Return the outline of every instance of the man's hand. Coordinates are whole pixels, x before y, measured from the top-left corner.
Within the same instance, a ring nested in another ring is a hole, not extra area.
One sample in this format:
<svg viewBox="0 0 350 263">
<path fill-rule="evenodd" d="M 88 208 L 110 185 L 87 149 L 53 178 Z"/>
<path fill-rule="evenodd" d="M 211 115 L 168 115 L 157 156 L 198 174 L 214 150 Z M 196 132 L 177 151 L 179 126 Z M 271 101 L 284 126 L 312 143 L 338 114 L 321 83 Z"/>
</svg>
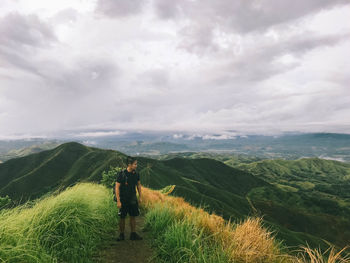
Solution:
<svg viewBox="0 0 350 263">
<path fill-rule="evenodd" d="M 122 207 L 122 205 L 120 201 L 118 199 L 117 203 L 117 207 L 120 208 Z"/>
</svg>

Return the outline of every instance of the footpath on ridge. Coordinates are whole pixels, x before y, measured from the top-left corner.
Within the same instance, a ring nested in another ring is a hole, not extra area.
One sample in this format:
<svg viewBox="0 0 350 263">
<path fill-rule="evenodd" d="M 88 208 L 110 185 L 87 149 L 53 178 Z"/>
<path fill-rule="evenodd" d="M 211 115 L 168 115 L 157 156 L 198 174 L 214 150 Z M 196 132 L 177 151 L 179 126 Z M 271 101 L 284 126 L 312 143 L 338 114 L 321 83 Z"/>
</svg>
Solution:
<svg viewBox="0 0 350 263">
<path fill-rule="evenodd" d="M 144 217 L 145 216 L 141 215 L 136 218 L 136 232 L 143 237 L 143 240 L 130 240 L 130 232 L 129 215 L 126 219 L 125 230 L 125 241 L 115 241 L 119 235 L 119 226 L 117 226 L 115 240 L 110 246 L 100 251 L 98 258 L 94 259 L 96 263 L 153 263 L 156 261 L 152 261 L 153 251 L 150 245 L 151 239 L 152 239 L 149 232 L 143 232 L 142 230 L 144 223 Z"/>
</svg>

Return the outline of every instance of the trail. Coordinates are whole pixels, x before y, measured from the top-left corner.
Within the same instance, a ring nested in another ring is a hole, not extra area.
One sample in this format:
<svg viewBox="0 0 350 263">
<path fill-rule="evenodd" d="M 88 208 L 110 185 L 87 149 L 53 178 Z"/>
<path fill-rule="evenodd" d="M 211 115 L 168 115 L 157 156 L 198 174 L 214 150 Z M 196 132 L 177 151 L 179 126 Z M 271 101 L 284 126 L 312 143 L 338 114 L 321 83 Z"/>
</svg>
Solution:
<svg viewBox="0 0 350 263">
<path fill-rule="evenodd" d="M 144 222 L 144 217 L 139 215 L 136 219 L 136 232 L 143 237 L 143 240 L 129 240 L 130 234 L 129 217 L 126 218 L 125 233 L 125 241 L 114 241 L 111 245 L 100 252 L 98 257 L 95 262 L 98 263 L 155 263 L 151 259 L 153 254 L 153 250 L 152 250 L 150 245 L 151 237 L 148 232 L 143 232 L 142 229 Z M 115 231 L 117 232 L 115 240 L 119 235 L 119 231 Z"/>
</svg>

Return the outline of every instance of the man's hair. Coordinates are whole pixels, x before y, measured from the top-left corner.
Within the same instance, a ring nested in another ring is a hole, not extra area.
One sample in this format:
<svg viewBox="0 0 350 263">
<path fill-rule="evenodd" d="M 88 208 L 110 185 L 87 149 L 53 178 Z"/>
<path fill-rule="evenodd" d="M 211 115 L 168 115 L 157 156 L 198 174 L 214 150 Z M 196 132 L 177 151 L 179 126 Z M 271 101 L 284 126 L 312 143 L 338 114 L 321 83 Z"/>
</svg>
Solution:
<svg viewBox="0 0 350 263">
<path fill-rule="evenodd" d="M 133 157 L 129 156 L 127 156 L 126 163 L 127 167 L 129 164 L 133 164 L 137 159 Z"/>
</svg>

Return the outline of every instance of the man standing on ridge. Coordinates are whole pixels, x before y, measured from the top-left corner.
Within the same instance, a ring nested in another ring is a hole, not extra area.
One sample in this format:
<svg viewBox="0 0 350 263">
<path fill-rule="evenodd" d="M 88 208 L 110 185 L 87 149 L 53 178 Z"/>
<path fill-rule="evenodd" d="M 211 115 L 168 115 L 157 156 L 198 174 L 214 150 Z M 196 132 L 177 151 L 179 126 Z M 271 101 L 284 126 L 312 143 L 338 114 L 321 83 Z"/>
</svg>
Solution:
<svg viewBox="0 0 350 263">
<path fill-rule="evenodd" d="M 116 181 L 115 190 L 117 202 L 117 206 L 119 209 L 119 213 L 120 219 L 119 226 L 120 234 L 117 240 L 121 241 L 125 239 L 124 233 L 125 227 L 125 219 L 128 213 L 130 217 L 130 225 L 131 231 L 130 236 L 130 240 L 142 240 L 142 237 L 136 233 L 136 224 L 135 217 L 139 215 L 138 201 L 136 195 L 136 186 L 139 194 L 139 202 L 142 202 L 141 195 L 141 188 L 140 177 L 138 172 L 136 172 L 137 165 L 137 161 L 135 158 L 128 156 L 127 159 L 127 168 L 123 170 L 119 173 Z"/>
</svg>

